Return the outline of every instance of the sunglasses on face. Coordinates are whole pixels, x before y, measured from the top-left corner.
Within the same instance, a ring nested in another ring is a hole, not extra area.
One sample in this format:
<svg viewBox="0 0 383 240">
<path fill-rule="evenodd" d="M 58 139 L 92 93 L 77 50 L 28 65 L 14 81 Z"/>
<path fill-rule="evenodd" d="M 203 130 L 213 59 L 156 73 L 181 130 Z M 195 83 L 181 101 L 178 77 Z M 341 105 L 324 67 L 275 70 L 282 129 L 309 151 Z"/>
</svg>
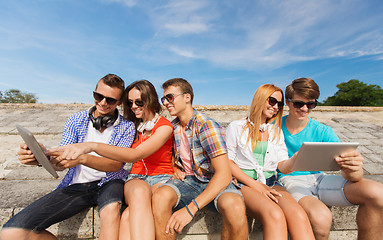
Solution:
<svg viewBox="0 0 383 240">
<path fill-rule="evenodd" d="M 304 107 L 302 106 L 306 105 L 308 109 L 312 109 L 316 107 L 318 103 L 317 104 L 317 100 L 308 102 L 298 101 L 296 101 L 288 100 L 293 103 L 293 107 L 298 109 Z"/>
<path fill-rule="evenodd" d="M 165 100 L 166 100 L 170 103 L 174 102 L 175 98 L 180 95 L 186 94 L 186 92 L 178 94 L 173 94 L 171 93 L 166 95 L 161 98 L 162 105 L 163 103 L 164 105 Z"/>
<path fill-rule="evenodd" d="M 282 109 L 284 105 L 285 104 L 281 101 L 278 101 L 277 99 L 273 97 L 269 97 L 268 100 L 269 105 L 272 106 L 276 106 L 274 105 L 278 104 L 278 109 Z"/>
<path fill-rule="evenodd" d="M 130 107 L 130 109 L 133 105 L 133 103 L 138 107 L 142 107 L 144 106 L 144 102 L 141 100 L 137 100 L 131 101 L 133 100 L 128 100 L 127 103 L 128 107 Z"/>
<path fill-rule="evenodd" d="M 117 99 L 109 97 L 106 97 L 103 95 L 94 91 L 93 92 L 93 96 L 95 100 L 99 102 L 103 101 L 103 99 L 106 99 L 106 103 L 109 105 L 115 105 L 118 101 Z"/>
</svg>

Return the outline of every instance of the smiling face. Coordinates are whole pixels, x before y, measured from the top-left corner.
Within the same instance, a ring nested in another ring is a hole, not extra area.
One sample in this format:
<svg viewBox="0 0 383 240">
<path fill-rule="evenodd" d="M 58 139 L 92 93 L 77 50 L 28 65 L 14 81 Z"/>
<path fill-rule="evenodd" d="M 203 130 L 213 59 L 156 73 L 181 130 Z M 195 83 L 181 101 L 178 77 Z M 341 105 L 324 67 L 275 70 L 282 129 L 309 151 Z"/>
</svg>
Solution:
<svg viewBox="0 0 383 240">
<path fill-rule="evenodd" d="M 262 118 L 264 121 L 262 122 L 266 122 L 266 119 L 270 119 L 271 118 L 278 113 L 279 109 L 278 107 L 278 103 L 277 103 L 273 106 L 269 103 L 269 99 L 267 99 L 264 104 L 262 112 Z M 283 101 L 282 100 L 282 93 L 279 91 L 275 91 L 274 93 L 270 95 L 270 97 L 275 99 L 279 102 Z"/>
<path fill-rule="evenodd" d="M 102 81 L 100 81 L 97 86 L 95 90 L 95 92 L 104 96 L 105 97 L 116 99 L 119 100 L 114 104 L 112 105 L 108 104 L 106 98 L 104 98 L 100 101 L 94 99 L 96 108 L 95 114 L 94 112 L 95 117 L 101 116 L 112 115 L 114 114 L 115 110 L 120 103 L 120 101 L 122 94 L 122 90 L 116 87 L 111 87 L 106 84 Z"/>
<path fill-rule="evenodd" d="M 135 114 L 136 118 L 141 119 L 145 119 L 143 118 L 147 115 L 146 111 L 145 106 L 137 106 L 137 104 L 138 103 L 142 102 L 141 96 L 141 92 L 136 88 L 132 88 L 128 93 L 128 102 L 132 103 L 131 104 L 131 111 Z M 140 104 L 138 104 L 138 105 L 142 105 Z"/>
<path fill-rule="evenodd" d="M 170 116 L 179 116 L 187 107 L 188 102 L 190 105 L 190 96 L 189 94 L 185 94 L 183 93 L 181 88 L 177 86 L 169 86 L 168 88 L 164 89 L 164 96 L 168 96 L 166 95 L 171 94 L 173 95 L 172 103 L 167 100 L 166 99 L 163 103 L 169 112 Z"/>
<path fill-rule="evenodd" d="M 307 105 L 302 106 L 304 107 L 299 108 L 295 108 L 293 103 L 294 101 L 311 102 L 315 102 L 315 99 L 309 99 L 301 96 L 297 94 L 294 94 L 294 97 L 290 100 L 286 99 L 286 104 L 289 108 L 289 117 L 290 117 L 296 120 L 305 120 L 308 116 L 311 111 L 312 110 L 308 108 Z"/>
</svg>

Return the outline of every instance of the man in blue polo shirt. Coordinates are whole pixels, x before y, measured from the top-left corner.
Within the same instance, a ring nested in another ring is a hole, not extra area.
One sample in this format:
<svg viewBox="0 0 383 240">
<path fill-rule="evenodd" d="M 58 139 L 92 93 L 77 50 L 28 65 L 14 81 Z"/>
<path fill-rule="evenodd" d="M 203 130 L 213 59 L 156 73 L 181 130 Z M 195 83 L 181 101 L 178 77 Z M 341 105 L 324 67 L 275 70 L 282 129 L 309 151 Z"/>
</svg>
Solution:
<svg viewBox="0 0 383 240">
<path fill-rule="evenodd" d="M 336 206 L 359 205 L 359 207 L 356 219 L 358 227 L 358 239 L 380 239 L 383 234 L 383 184 L 363 178 L 363 158 L 359 152 L 355 151 L 350 151 L 340 156 L 335 159 L 341 168 L 341 175 L 326 175 L 325 173 L 317 171 L 296 171 L 289 174 L 278 174 L 279 180 L 305 210 L 311 222 L 316 239 L 328 239 L 332 222 L 332 216 L 331 212 L 327 206 Z M 339 142 L 340 140 L 331 128 L 308 117 L 312 109 L 316 107 L 319 96 L 319 87 L 311 78 L 298 78 L 286 87 L 285 95 L 286 97 L 286 103 L 289 108 L 289 114 L 282 119 L 282 129 L 290 158 L 298 151 L 303 142 Z"/>
</svg>

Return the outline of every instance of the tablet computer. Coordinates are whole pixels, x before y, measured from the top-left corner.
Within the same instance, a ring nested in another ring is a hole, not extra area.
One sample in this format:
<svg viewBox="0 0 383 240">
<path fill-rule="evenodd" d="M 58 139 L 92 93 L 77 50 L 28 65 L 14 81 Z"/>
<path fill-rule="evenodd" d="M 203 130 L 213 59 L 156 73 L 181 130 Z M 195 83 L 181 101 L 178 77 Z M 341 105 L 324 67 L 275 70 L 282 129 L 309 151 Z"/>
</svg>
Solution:
<svg viewBox="0 0 383 240">
<path fill-rule="evenodd" d="M 299 150 L 292 168 L 293 171 L 335 171 L 340 170 L 340 166 L 337 163 L 334 158 L 346 152 L 356 149 L 359 143 L 353 142 L 304 142 Z"/>
<path fill-rule="evenodd" d="M 20 125 L 17 124 L 16 127 L 19 133 L 22 138 L 34 155 L 36 159 L 53 177 L 57 178 L 59 177 L 56 171 L 48 159 L 40 145 L 30 131 Z"/>
</svg>

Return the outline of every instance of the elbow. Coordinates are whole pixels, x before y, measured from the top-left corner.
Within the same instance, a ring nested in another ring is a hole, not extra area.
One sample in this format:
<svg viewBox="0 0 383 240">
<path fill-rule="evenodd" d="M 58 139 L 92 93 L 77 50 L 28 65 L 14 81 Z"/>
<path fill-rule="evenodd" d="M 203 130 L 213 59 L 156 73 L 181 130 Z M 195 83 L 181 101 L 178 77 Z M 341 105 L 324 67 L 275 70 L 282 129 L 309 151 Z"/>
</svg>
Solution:
<svg viewBox="0 0 383 240">
<path fill-rule="evenodd" d="M 123 163 L 116 162 L 118 163 L 114 164 L 116 163 L 111 164 L 111 167 L 110 172 L 116 172 L 120 170 L 123 165 Z"/>
</svg>

